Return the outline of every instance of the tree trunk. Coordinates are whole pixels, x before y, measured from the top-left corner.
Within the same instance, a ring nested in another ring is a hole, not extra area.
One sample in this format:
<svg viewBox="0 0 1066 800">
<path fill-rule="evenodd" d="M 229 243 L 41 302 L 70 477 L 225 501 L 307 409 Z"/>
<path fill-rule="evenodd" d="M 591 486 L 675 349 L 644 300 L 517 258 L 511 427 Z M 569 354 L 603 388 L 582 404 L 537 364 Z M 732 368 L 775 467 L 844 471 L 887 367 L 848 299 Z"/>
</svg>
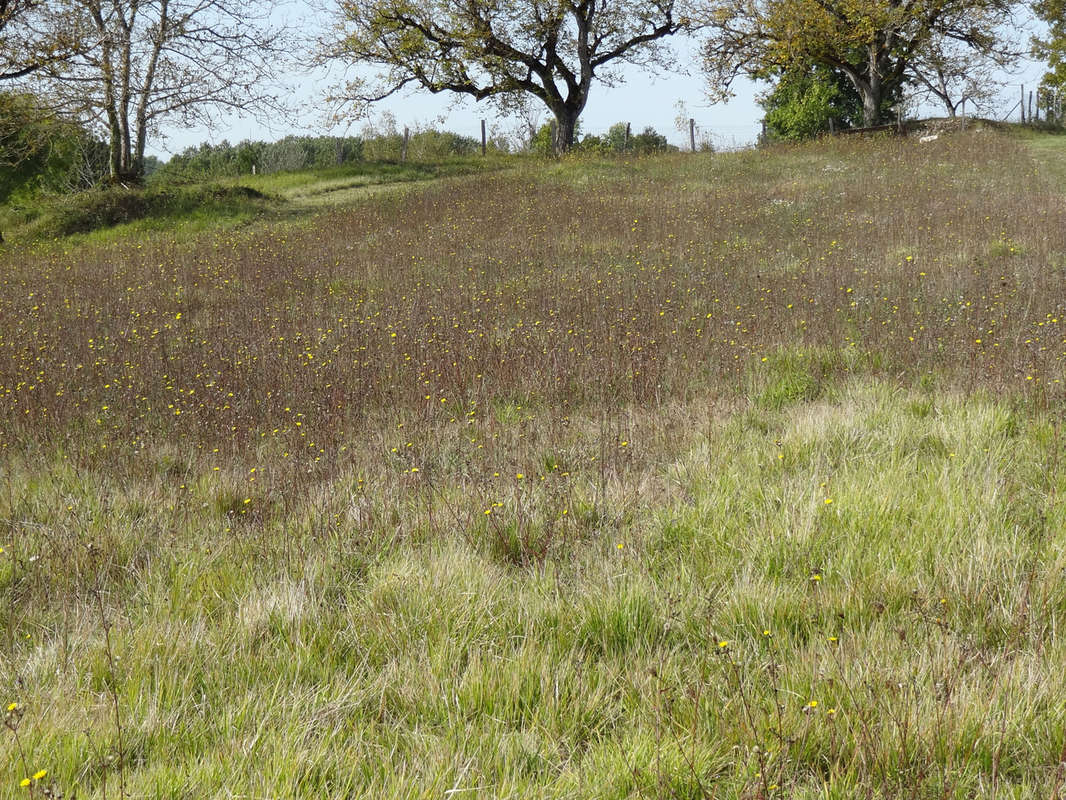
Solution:
<svg viewBox="0 0 1066 800">
<path fill-rule="evenodd" d="M 863 121 L 864 127 L 871 127 L 877 125 L 879 121 L 879 100 L 872 91 L 863 93 Z"/>
<path fill-rule="evenodd" d="M 869 79 L 851 69 L 843 68 L 844 72 L 861 98 L 863 105 L 863 127 L 872 127 L 880 123 L 880 109 L 883 99 L 883 84 L 874 68 Z"/>
<path fill-rule="evenodd" d="M 875 52 L 870 53 L 870 75 L 865 91 L 860 90 L 862 95 L 863 103 L 864 126 L 871 127 L 880 123 L 881 104 L 883 97 L 883 86 Z"/>
<path fill-rule="evenodd" d="M 102 72 L 104 87 L 104 103 L 106 110 L 108 126 L 109 160 L 109 175 L 112 180 L 116 180 L 122 171 L 121 145 L 121 125 L 119 117 L 115 87 L 115 76 L 113 60 L 113 52 L 110 46 L 105 43 L 102 62 Z M 102 20 L 98 25 L 101 33 L 106 31 Z"/>
<path fill-rule="evenodd" d="M 577 123 L 580 111 L 565 106 L 553 110 L 556 119 L 555 134 L 555 139 L 552 144 L 556 154 L 566 153 L 572 149 L 575 142 Z"/>
<path fill-rule="evenodd" d="M 135 140 L 132 146 L 132 156 L 130 166 L 130 171 L 136 181 L 144 180 L 144 164 L 147 133 L 149 99 L 151 95 L 161 52 L 167 40 L 167 30 L 170 23 L 169 10 L 169 0 L 162 0 L 159 5 L 159 21 L 147 67 L 144 73 L 143 82 L 138 91 L 139 96 L 135 116 Z"/>
<path fill-rule="evenodd" d="M 121 166 L 118 178 L 123 181 L 129 178 L 131 171 L 131 147 L 130 110 L 132 95 L 132 28 L 137 10 L 133 10 L 128 21 L 122 19 L 123 35 L 121 41 L 120 79 L 117 103 L 117 108 L 120 125 Z"/>
<path fill-rule="evenodd" d="M 109 125 L 109 177 L 113 180 L 117 180 L 122 170 L 122 165 L 120 143 L 120 128 L 117 116 L 111 109 L 108 109 Z"/>
<path fill-rule="evenodd" d="M 863 100 L 863 118 L 865 127 L 872 127 L 883 123 L 882 108 L 886 96 L 899 80 L 899 64 L 893 65 L 891 54 L 891 41 L 885 41 L 882 36 L 877 36 L 874 42 L 868 46 L 868 75 L 865 80 L 856 75 L 849 76 Z"/>
</svg>

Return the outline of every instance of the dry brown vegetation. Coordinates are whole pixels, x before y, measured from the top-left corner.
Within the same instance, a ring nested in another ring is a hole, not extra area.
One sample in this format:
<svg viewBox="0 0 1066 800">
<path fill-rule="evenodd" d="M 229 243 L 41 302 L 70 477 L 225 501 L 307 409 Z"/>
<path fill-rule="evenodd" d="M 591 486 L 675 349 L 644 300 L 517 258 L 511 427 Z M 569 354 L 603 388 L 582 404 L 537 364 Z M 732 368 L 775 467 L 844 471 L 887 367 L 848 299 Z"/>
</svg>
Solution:
<svg viewBox="0 0 1066 800">
<path fill-rule="evenodd" d="M 2 409 L 6 444 L 63 440 L 72 424 L 122 452 L 159 436 L 199 447 L 243 448 L 263 436 L 307 449 L 309 437 L 330 451 L 377 412 L 441 419 L 510 399 L 548 405 L 557 411 L 651 403 L 703 393 L 743 393 L 751 364 L 782 349 L 858 349 L 858 363 L 875 373 L 910 380 L 932 372 L 963 388 L 1003 389 L 1033 383 L 1054 394 L 1062 363 L 1062 288 L 1066 258 L 1062 197 L 1015 163 L 1025 158 L 1009 139 L 975 134 L 921 147 L 909 142 L 841 143 L 767 155 L 757 152 L 714 159 L 572 164 L 473 179 L 362 206 L 324 219 L 310 229 L 258 230 L 190 243 L 157 237 L 141 244 L 8 256 L 3 278 Z"/>
<path fill-rule="evenodd" d="M 1045 639 L 1063 609 L 1055 559 L 1033 560 L 1057 541 L 1058 427 L 1066 376 L 1066 198 L 1040 177 L 1020 144 L 1003 135 L 974 131 L 925 145 L 893 139 L 828 143 L 723 156 L 558 162 L 376 198 L 304 225 L 66 248 L 56 244 L 6 254 L 0 264 L 0 576 L 5 634 L 2 688 L 32 708 L 17 722 L 34 755 L 0 749 L 0 761 L 28 774 L 47 760 L 58 787 L 104 797 L 129 778 L 140 795 L 209 796 L 227 786 L 228 734 L 187 707 L 195 683 L 245 737 L 262 721 L 251 698 L 276 685 L 283 711 L 303 690 L 322 717 L 276 719 L 278 759 L 238 785 L 268 795 L 431 796 L 480 774 L 488 796 L 717 796 L 880 796 L 988 796 L 1061 786 L 1055 754 L 1063 710 L 983 717 L 972 701 L 985 689 L 1002 705 L 1032 684 L 995 674 L 1013 648 L 1046 677 L 1061 646 Z M 191 666 L 144 643 L 147 633 L 209 643 L 243 664 L 269 644 L 280 652 L 314 627 L 306 676 L 275 667 Z M 305 738 L 324 725 L 343 738 L 346 696 L 370 726 L 409 727 L 411 738 L 364 730 L 350 753 L 388 767 L 302 769 L 299 754 L 348 747 Z M 919 530 L 910 560 L 866 552 L 836 589 L 818 585 L 848 531 L 874 531 L 882 546 Z M 379 709 L 337 692 L 357 657 L 342 644 L 355 594 L 367 603 L 365 655 L 387 673 L 346 684 L 356 695 L 372 682 Z M 516 753 L 555 736 L 571 749 L 525 771 L 476 751 L 503 734 L 485 719 L 505 720 Z M 436 679 L 478 673 L 481 700 L 455 699 L 458 718 L 424 707 Z M 435 605 L 459 662 L 426 663 L 411 652 Z M 940 565 L 926 538 L 943 523 L 985 538 L 987 561 L 964 548 Z M 452 611 L 466 591 L 519 617 L 495 633 Z M 518 631 L 549 649 L 512 651 L 499 686 L 480 663 Z M 441 714 L 480 743 L 435 745 L 419 720 Z M 882 651 L 825 649 L 854 632 L 832 616 L 844 606 Z M 916 625 L 944 644 L 903 655 L 885 642 Z M 912 494 L 856 501 L 881 471 Z M 528 688 L 521 674 L 557 675 L 555 700 Z M 945 496 L 914 498 L 933 459 Z M 946 585 L 965 588 L 953 620 L 936 610 Z M 521 607 L 547 614 L 567 636 L 527 626 Z M 1017 580 L 990 598 L 988 577 L 1007 563 Z M 811 721 L 832 685 L 834 730 Z M 992 485 L 967 486 L 965 469 L 987 472 Z M 186 782 L 167 766 L 203 760 Z M 861 514 L 849 519 L 839 497 L 852 491 Z M 965 436 L 982 447 L 955 467 Z M 955 681 L 970 704 L 949 712 Z M 788 655 L 770 657 L 764 626 Z M 179 686 L 156 686 L 163 663 Z M 875 691 L 864 673 L 898 688 Z M 893 680 L 892 661 L 916 681 Z M 796 507 L 789 524 L 770 511 Z M 1006 746 L 1019 767 L 1005 776 Z"/>
</svg>

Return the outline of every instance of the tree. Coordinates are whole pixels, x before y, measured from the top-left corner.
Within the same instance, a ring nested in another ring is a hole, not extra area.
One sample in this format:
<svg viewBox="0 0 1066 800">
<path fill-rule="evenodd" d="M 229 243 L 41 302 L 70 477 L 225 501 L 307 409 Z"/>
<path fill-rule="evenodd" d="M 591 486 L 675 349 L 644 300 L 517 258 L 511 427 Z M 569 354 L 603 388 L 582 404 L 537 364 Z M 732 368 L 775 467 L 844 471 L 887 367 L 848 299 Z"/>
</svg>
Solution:
<svg viewBox="0 0 1066 800">
<path fill-rule="evenodd" d="M 271 23 L 272 3 L 247 4 L 236 0 L 72 0 L 71 28 L 91 31 L 94 43 L 68 61 L 41 70 L 49 94 L 64 109 L 89 119 L 106 129 L 110 150 L 110 173 L 112 180 L 137 182 L 144 177 L 146 143 L 166 118 L 189 127 L 216 122 L 222 111 L 265 113 L 277 111 L 282 105 L 269 86 L 290 47 L 285 31 Z"/>
<path fill-rule="evenodd" d="M 1003 81 L 998 76 L 1009 67 L 1018 53 L 1003 50 L 976 50 L 951 39 L 931 43 L 912 60 L 911 69 L 915 82 L 929 97 L 934 98 L 942 104 L 950 117 L 955 118 L 961 106 L 968 103 L 974 111 L 989 111 L 994 110 Z"/>
<path fill-rule="evenodd" d="M 872 126 L 882 121 L 886 99 L 918 79 L 921 60 L 935 52 L 950 54 L 953 46 L 1005 62 L 1018 55 L 1015 46 L 1002 32 L 1012 16 L 1012 0 L 710 0 L 708 15 L 711 33 L 704 47 L 705 66 L 709 74 L 712 92 L 727 96 L 732 81 L 741 74 L 758 77 L 816 64 L 843 72 L 863 100 L 863 124 Z"/>
<path fill-rule="evenodd" d="M 342 98 L 359 106 L 382 100 L 407 87 L 419 87 L 434 93 L 447 92 L 480 100 L 491 99 L 506 107 L 531 96 L 545 105 L 556 119 L 554 148 L 558 153 L 573 147 L 577 122 L 586 105 L 594 79 L 610 85 L 618 79 L 617 67 L 627 63 L 650 68 L 667 62 L 663 39 L 694 26 L 689 17 L 679 12 L 679 0 L 422 0 L 339 0 L 343 31 L 340 41 L 324 44 L 323 57 L 376 66 L 382 70 L 374 79 L 352 81 Z"/>
<path fill-rule="evenodd" d="M 83 32 L 71 27 L 68 19 L 56 3 L 45 0 L 0 0 L 0 81 L 16 80 L 44 68 L 63 62 L 81 50 L 85 43 Z"/>
<path fill-rule="evenodd" d="M 1041 85 L 1045 93 L 1066 88 L 1066 0 L 1036 0 L 1033 5 L 1033 10 L 1037 17 L 1048 24 L 1047 36 L 1032 39 L 1032 56 L 1047 61 L 1048 69 L 1043 78 Z"/>
</svg>

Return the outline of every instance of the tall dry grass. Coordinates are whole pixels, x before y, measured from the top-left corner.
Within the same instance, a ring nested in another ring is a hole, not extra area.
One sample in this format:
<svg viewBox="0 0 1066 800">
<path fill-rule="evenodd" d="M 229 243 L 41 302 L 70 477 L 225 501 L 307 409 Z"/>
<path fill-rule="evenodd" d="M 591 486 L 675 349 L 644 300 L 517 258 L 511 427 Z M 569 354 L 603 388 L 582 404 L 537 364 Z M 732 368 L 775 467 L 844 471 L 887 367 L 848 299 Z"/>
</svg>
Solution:
<svg viewBox="0 0 1066 800">
<path fill-rule="evenodd" d="M 924 145 L 904 140 L 849 141 L 724 156 L 560 162 L 374 199 L 306 225 L 8 253 L 0 265 L 0 521 L 4 691 L 23 705 L 8 717 L 30 754 L 21 761 L 7 737 L 0 761 L 28 773 L 47 760 L 53 777 L 28 787 L 99 796 L 305 795 L 428 796 L 485 782 L 484 796 L 960 797 L 1059 791 L 1058 618 L 1059 429 L 1066 351 L 1066 204 L 1012 139 L 978 131 Z"/>
</svg>

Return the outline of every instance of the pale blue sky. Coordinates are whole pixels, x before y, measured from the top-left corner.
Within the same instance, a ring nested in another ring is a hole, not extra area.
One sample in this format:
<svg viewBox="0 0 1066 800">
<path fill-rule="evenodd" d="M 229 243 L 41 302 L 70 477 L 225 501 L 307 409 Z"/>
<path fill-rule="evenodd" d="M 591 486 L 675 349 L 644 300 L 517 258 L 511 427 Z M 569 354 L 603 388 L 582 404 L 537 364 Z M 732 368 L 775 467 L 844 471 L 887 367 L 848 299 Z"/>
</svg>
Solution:
<svg viewBox="0 0 1066 800">
<path fill-rule="evenodd" d="M 612 87 L 594 85 L 580 123 L 584 133 L 602 133 L 618 121 L 630 122 L 635 133 L 650 125 L 674 144 L 687 146 L 689 132 L 677 129 L 678 101 L 685 103 L 685 117 L 696 119 L 697 135 L 708 135 L 717 149 L 738 148 L 755 142 L 763 113 L 756 101 L 761 88 L 746 81 L 738 81 L 732 101 L 712 105 L 707 99 L 693 40 L 676 40 L 673 44 L 679 63 L 690 66 L 689 73 L 664 71 L 654 74 L 633 68 L 626 71 L 624 84 Z M 301 85 L 298 93 L 307 110 L 288 119 L 273 120 L 269 125 L 253 119 L 228 118 L 213 130 L 203 128 L 166 130 L 166 140 L 151 142 L 148 151 L 163 158 L 205 141 L 273 140 L 289 134 L 343 133 L 343 128 L 328 129 L 323 119 L 321 98 L 326 91 L 326 79 L 292 75 L 291 80 Z M 480 119 L 486 118 L 490 133 L 516 131 L 518 120 L 499 116 L 492 105 L 465 100 L 457 103 L 454 98 L 413 91 L 405 95 L 390 98 L 378 105 L 379 111 L 392 113 L 399 126 L 442 128 L 476 138 L 480 136 Z M 1011 83 L 1005 90 L 998 116 L 1006 114 L 1019 97 L 1018 84 L 1035 87 L 1044 69 L 1042 64 L 1026 63 L 1017 74 L 1004 78 Z M 934 107 L 922 110 L 923 115 L 938 116 L 943 112 Z M 364 123 L 354 120 L 349 132 L 358 134 Z M 546 121 L 549 115 L 545 107 L 540 119 Z"/>
</svg>

